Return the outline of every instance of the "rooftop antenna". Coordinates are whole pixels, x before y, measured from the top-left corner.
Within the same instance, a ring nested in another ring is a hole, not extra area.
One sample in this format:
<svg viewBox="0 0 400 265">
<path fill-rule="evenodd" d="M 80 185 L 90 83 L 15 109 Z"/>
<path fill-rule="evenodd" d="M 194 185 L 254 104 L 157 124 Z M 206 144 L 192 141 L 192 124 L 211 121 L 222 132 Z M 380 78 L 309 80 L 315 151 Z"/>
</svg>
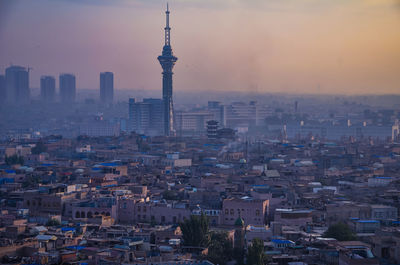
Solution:
<svg viewBox="0 0 400 265">
<path fill-rule="evenodd" d="M 165 44 L 166 46 L 170 46 L 170 30 L 171 28 L 169 26 L 169 15 L 170 11 L 169 10 L 169 5 L 167 1 L 166 19 L 165 36 Z"/>
</svg>

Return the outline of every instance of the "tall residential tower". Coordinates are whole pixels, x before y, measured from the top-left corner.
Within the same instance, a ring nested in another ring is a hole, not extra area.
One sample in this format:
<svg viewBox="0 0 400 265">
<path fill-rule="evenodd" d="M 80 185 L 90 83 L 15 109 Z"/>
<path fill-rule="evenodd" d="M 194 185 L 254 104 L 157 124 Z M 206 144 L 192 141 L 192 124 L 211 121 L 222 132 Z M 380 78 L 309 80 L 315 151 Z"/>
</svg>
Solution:
<svg viewBox="0 0 400 265">
<path fill-rule="evenodd" d="M 113 102 L 114 88 L 114 76 L 112 72 L 102 72 L 104 73 L 100 73 L 100 99 L 103 104 L 110 104 Z"/>
<path fill-rule="evenodd" d="M 53 102 L 55 99 L 56 81 L 54 77 L 50 76 L 42 76 L 40 80 L 40 96 L 42 101 L 45 102 Z"/>
<path fill-rule="evenodd" d="M 164 114 L 164 132 L 166 136 L 171 136 L 175 135 L 174 122 L 173 96 L 173 90 L 172 77 L 173 73 L 172 70 L 175 63 L 178 59 L 173 54 L 170 41 L 170 31 L 171 29 L 169 25 L 169 9 L 167 3 L 166 18 L 165 37 L 165 41 L 162 53 L 158 58 L 163 70 L 163 79 L 162 84 L 163 88 Z"/>
<path fill-rule="evenodd" d="M 5 73 L 6 89 L 6 95 L 8 102 L 13 103 L 26 103 L 30 100 L 29 77 L 29 69 L 19 66 L 11 66 L 6 69 Z"/>
<path fill-rule="evenodd" d="M 75 101 L 76 95 L 76 79 L 74 75 L 72 74 L 61 74 L 59 77 L 60 98 L 60 99 L 62 103 L 72 103 Z"/>
</svg>

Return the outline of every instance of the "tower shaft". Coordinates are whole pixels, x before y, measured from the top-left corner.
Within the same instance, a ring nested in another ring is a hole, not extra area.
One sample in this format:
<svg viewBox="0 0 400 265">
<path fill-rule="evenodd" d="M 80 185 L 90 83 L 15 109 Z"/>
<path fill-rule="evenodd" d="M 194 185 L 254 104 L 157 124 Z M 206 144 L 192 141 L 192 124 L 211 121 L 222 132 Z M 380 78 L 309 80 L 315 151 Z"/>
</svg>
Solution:
<svg viewBox="0 0 400 265">
<path fill-rule="evenodd" d="M 171 29 L 169 25 L 169 9 L 167 4 L 166 17 L 166 27 L 164 28 L 165 32 L 165 41 L 162 53 L 163 54 L 157 57 L 159 61 L 163 70 L 162 75 L 163 75 L 162 86 L 162 90 L 164 105 L 164 134 L 167 136 L 171 136 L 175 134 L 174 123 L 173 95 L 173 86 L 172 77 L 173 73 L 172 70 L 174 66 L 177 59 L 173 54 L 170 41 L 170 31 Z"/>
</svg>

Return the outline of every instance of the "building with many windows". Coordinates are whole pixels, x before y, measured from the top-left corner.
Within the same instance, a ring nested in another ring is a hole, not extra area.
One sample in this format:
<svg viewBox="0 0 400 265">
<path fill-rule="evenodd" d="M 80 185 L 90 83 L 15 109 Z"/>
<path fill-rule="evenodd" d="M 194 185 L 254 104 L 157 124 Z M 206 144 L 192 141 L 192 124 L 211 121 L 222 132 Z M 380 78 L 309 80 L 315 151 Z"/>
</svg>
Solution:
<svg viewBox="0 0 400 265">
<path fill-rule="evenodd" d="M 6 88 L 6 97 L 8 102 L 13 103 L 26 103 L 30 100 L 29 77 L 29 72 L 27 68 L 19 66 L 11 66 L 6 69 L 5 74 Z"/>
<path fill-rule="evenodd" d="M 114 76 L 112 72 L 102 72 L 104 73 L 100 73 L 100 99 L 101 103 L 106 104 L 110 104 L 113 102 L 114 90 Z"/>
<path fill-rule="evenodd" d="M 55 89 L 56 91 L 55 84 L 55 78 L 51 76 L 42 76 L 40 80 L 40 97 L 43 102 L 53 102 L 55 99 Z"/>
<path fill-rule="evenodd" d="M 70 103 L 75 101 L 76 95 L 76 79 L 74 75 L 72 74 L 61 74 L 59 78 L 60 96 L 60 98 L 61 102 L 66 103 Z"/>
<path fill-rule="evenodd" d="M 163 100 L 159 99 L 149 98 L 145 99 L 141 102 L 136 102 L 134 98 L 129 99 L 129 123 L 130 131 L 151 136 L 164 135 L 164 104 Z"/>
</svg>

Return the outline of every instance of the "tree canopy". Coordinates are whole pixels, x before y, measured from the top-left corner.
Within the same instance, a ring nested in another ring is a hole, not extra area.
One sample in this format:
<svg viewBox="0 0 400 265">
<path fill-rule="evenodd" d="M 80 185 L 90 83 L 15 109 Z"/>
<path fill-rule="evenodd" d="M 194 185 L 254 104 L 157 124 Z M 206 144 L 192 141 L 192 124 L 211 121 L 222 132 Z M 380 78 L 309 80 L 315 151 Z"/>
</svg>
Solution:
<svg viewBox="0 0 400 265">
<path fill-rule="evenodd" d="M 256 238 L 252 240 L 252 242 L 251 246 L 248 247 L 247 260 L 246 264 L 249 265 L 264 265 L 266 260 L 266 256 L 264 252 L 264 245 L 263 240 L 259 239 L 260 238 Z"/>
<path fill-rule="evenodd" d="M 5 163 L 10 166 L 13 165 L 23 165 L 24 163 L 24 158 L 22 156 L 18 156 L 16 153 L 15 155 L 9 156 L 5 156 Z"/>
<path fill-rule="evenodd" d="M 208 247 L 208 252 L 207 259 L 213 263 L 216 264 L 220 265 L 224 265 L 229 261 L 233 259 L 233 241 L 229 238 L 227 233 L 225 232 L 212 232 L 210 238 L 210 243 Z"/>
<path fill-rule="evenodd" d="M 209 240 L 209 222 L 207 217 L 203 214 L 200 216 L 192 216 L 184 221 L 184 222 L 180 224 L 181 232 L 182 230 L 183 245 L 187 246 L 200 247 L 204 247 L 208 246 Z"/>
<path fill-rule="evenodd" d="M 42 141 L 39 141 L 36 145 L 36 146 L 31 149 L 32 154 L 39 154 L 47 151 L 47 148 Z"/>
<path fill-rule="evenodd" d="M 334 238 L 338 240 L 339 241 L 349 241 L 357 239 L 355 234 L 350 228 L 347 224 L 343 223 L 336 223 L 338 224 L 331 225 L 328 229 L 324 234 L 323 236 L 327 238 Z"/>
</svg>

